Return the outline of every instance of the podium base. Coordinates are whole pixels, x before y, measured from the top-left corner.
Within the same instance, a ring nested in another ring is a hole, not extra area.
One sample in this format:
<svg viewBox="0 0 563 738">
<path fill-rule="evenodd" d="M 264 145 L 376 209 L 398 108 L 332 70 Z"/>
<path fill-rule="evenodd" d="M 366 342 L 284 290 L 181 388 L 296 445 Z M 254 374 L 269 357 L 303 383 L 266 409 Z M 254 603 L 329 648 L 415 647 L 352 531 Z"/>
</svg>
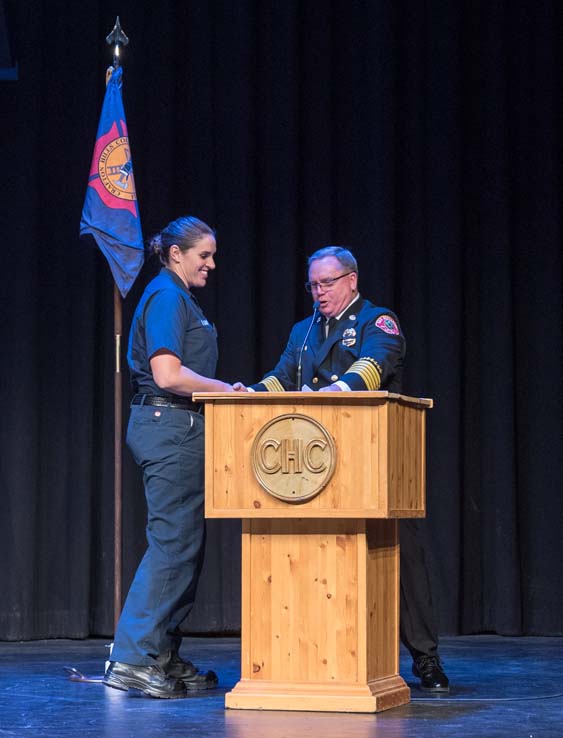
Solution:
<svg viewBox="0 0 563 738">
<path fill-rule="evenodd" d="M 225 695 L 225 706 L 231 709 L 264 710 L 317 711 L 367 713 L 378 712 L 406 704 L 410 701 L 410 690 L 402 678 L 397 675 L 380 679 L 364 684 L 293 682 L 281 682 L 241 679 L 232 690 Z"/>
</svg>

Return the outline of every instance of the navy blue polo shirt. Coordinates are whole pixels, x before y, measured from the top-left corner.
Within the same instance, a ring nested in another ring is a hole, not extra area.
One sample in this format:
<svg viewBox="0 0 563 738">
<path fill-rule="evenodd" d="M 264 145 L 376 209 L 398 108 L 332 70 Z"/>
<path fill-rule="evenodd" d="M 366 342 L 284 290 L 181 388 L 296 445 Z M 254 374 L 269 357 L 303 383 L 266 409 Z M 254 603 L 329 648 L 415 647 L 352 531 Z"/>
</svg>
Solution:
<svg viewBox="0 0 563 738">
<path fill-rule="evenodd" d="M 146 288 L 134 314 L 130 332 L 127 358 L 134 392 L 163 395 L 163 391 L 154 381 L 150 367 L 150 358 L 159 350 L 166 349 L 178 357 L 182 365 L 201 375 L 214 378 L 218 356 L 216 329 L 206 318 L 193 296 L 178 276 L 168 268 L 162 268 L 158 276 L 153 279 Z"/>
</svg>

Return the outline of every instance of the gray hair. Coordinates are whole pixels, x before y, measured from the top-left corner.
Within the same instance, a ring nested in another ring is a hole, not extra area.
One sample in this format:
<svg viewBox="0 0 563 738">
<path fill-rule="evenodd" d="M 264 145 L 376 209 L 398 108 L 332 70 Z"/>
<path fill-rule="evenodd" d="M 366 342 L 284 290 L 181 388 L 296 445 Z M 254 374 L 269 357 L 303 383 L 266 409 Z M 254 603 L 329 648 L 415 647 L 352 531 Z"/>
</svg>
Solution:
<svg viewBox="0 0 563 738">
<path fill-rule="evenodd" d="M 308 259 L 307 264 L 309 268 L 313 262 L 328 257 L 333 257 L 337 259 L 344 269 L 349 271 L 358 273 L 358 267 L 357 262 L 351 251 L 343 247 L 337 246 L 326 246 L 314 252 Z"/>
</svg>

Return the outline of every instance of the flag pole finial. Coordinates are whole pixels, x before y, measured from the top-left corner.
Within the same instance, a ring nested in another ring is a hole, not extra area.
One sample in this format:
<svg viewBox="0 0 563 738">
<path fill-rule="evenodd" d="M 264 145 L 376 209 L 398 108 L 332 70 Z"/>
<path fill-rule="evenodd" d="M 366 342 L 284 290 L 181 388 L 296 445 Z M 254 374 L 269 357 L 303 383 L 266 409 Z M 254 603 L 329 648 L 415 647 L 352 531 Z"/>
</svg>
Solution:
<svg viewBox="0 0 563 738">
<path fill-rule="evenodd" d="M 121 28 L 119 16 L 117 16 L 115 24 L 110 34 L 106 38 L 107 44 L 113 46 L 113 66 L 116 70 L 120 65 L 120 47 L 125 46 L 129 43 L 129 39 Z"/>
</svg>

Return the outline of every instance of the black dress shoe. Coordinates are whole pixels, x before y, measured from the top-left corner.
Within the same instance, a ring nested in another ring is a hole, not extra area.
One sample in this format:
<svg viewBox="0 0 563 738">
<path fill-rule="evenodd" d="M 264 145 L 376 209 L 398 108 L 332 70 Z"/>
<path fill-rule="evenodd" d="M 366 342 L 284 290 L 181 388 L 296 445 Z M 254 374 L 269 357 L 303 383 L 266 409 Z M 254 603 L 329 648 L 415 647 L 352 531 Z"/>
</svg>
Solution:
<svg viewBox="0 0 563 738">
<path fill-rule="evenodd" d="M 184 661 L 177 653 L 169 654 L 158 657 L 157 661 L 167 676 L 180 680 L 188 691 L 196 691 L 210 689 L 217 687 L 218 683 L 218 678 L 215 672 L 210 670 L 206 672 L 200 671 L 191 661 Z"/>
<path fill-rule="evenodd" d="M 186 690 L 182 682 L 165 674 L 159 665 L 150 666 L 132 665 L 120 662 L 111 662 L 105 674 L 103 681 L 104 685 L 125 691 L 136 689 L 151 697 L 169 699 L 186 697 Z"/>
<path fill-rule="evenodd" d="M 437 656 L 432 656 L 422 655 L 414 661 L 412 669 L 413 674 L 421 680 L 420 686 L 423 691 L 432 692 L 449 692 L 449 680 L 442 668 L 440 660 Z"/>
</svg>

